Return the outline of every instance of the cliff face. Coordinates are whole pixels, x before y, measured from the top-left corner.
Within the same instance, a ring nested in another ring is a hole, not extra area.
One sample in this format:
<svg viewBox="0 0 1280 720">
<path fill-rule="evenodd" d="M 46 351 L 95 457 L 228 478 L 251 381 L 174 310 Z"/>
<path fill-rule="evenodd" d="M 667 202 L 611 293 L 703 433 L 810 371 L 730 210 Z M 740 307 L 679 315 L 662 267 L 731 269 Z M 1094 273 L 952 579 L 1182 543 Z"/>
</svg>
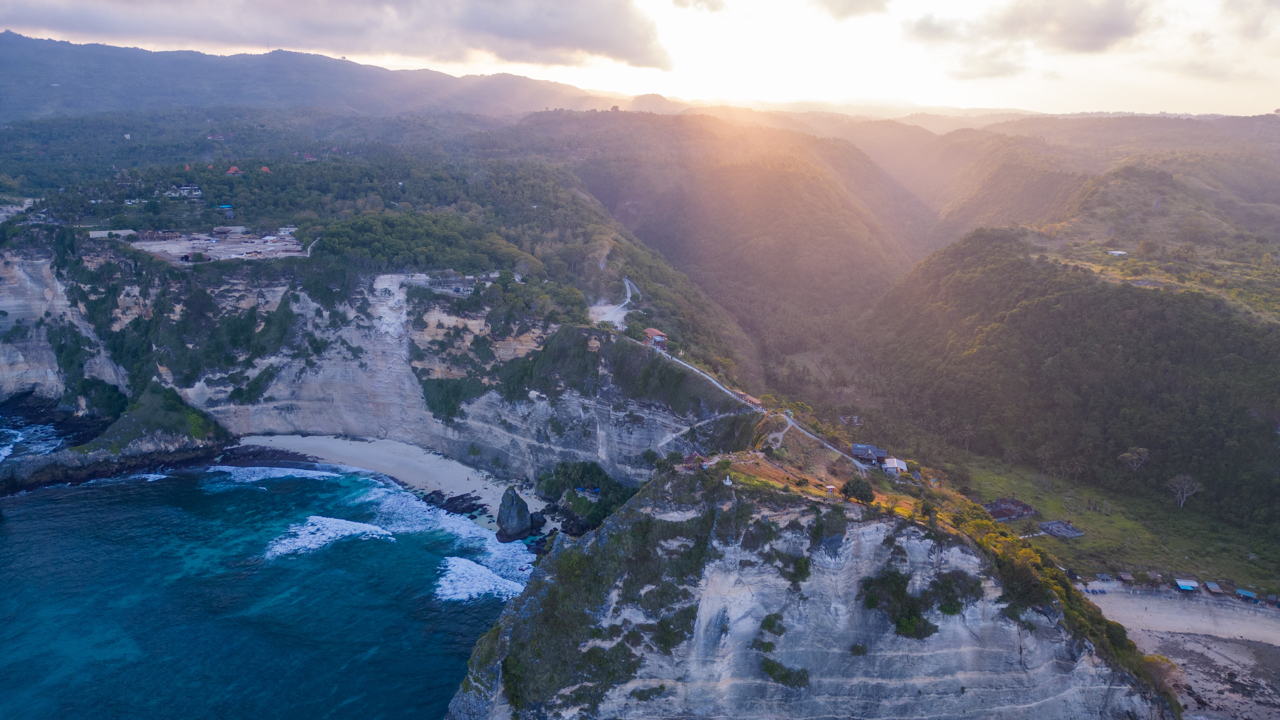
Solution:
<svg viewBox="0 0 1280 720">
<path fill-rule="evenodd" d="M 613 476 L 639 482 L 652 472 L 639 456 L 646 450 L 687 453 L 695 446 L 685 434 L 695 424 L 702 431 L 717 429 L 717 411 L 702 406 L 680 413 L 664 403 L 631 397 L 613 384 L 610 365 L 602 361 L 590 392 L 582 393 L 562 383 L 549 392 L 530 392 L 511 403 L 497 388 L 465 401 L 456 417 L 444 418 L 429 408 L 419 377 L 447 379 L 467 377 L 466 364 L 456 361 L 459 349 L 466 353 L 478 339 L 495 362 L 511 361 L 542 350 L 554 326 L 493 340 L 483 314 L 453 317 L 438 307 L 409 302 L 405 284 L 419 279 L 402 275 L 381 275 L 348 303 L 327 311 L 300 291 L 232 276 L 206 288 L 223 313 L 241 313 L 254 306 L 260 318 L 274 312 L 287 292 L 291 296 L 293 341 L 274 354 L 259 357 L 248 370 L 205 372 L 193 383 L 163 365 L 154 366 L 155 379 L 177 390 L 189 405 L 207 412 L 234 434 L 330 434 L 391 439 L 437 450 L 502 474 L 529 477 L 560 461 L 596 461 Z M 0 333 L 22 321 L 25 328 L 0 345 L 0 400 L 29 391 L 45 399 L 62 398 L 68 384 L 39 320 L 70 322 L 93 348 L 83 372 L 127 390 L 127 374 L 109 358 L 80 307 L 69 302 L 67 290 L 52 272 L 50 259 L 30 250 L 7 254 L 0 285 Z M 121 291 L 112 312 L 114 332 L 135 317 L 151 318 L 155 297 L 130 286 Z M 109 247 L 85 257 L 87 267 L 125 262 Z M 245 395 L 244 386 L 257 380 L 257 392 Z M 180 304 L 170 312 L 175 318 L 185 312 Z M 615 341 L 597 332 L 607 344 Z"/>
<path fill-rule="evenodd" d="M 657 479 L 597 531 L 575 541 L 563 537 L 540 565 L 524 594 L 511 602 L 494 629 L 477 644 L 468 676 L 449 707 L 452 720 L 564 717 L 1010 718 L 1159 718 L 1162 710 L 1062 628 L 1053 608 L 1026 612 L 1018 623 L 1002 614 L 1001 589 L 985 573 L 983 560 L 967 547 L 931 538 L 920 528 L 888 519 L 865 518 L 856 507 L 832 505 L 818 513 L 785 496 L 684 477 Z M 943 582 L 967 581 L 974 592 L 945 612 L 930 608 L 922 617 L 938 629 L 923 639 L 898 635 L 882 601 L 871 610 L 861 583 L 894 571 L 910 576 L 907 593 L 919 598 Z"/>
<path fill-rule="evenodd" d="M 108 357 L 94 331 L 78 307 L 71 304 L 61 283 L 55 276 L 51 266 L 51 258 L 5 252 L 0 269 L 0 310 L 7 314 L 0 316 L 0 332 L 7 333 L 20 323 L 28 331 L 17 331 L 0 345 L 0 401 L 27 392 L 44 399 L 55 400 L 62 397 L 66 389 L 65 381 L 43 327 L 35 327 L 42 320 L 66 320 L 88 339 L 95 354 L 85 362 L 84 376 L 101 379 L 122 389 L 126 389 L 126 373 Z"/>
<path fill-rule="evenodd" d="M 315 313 L 320 308 L 300 292 L 295 306 L 302 329 L 329 345 L 315 358 L 300 359 L 286 353 L 258 360 L 258 370 L 271 366 L 275 374 L 258 402 L 243 405 L 227 402 L 230 386 L 220 386 L 217 378 L 208 378 L 180 391 L 191 405 L 207 411 L 234 434 L 337 434 L 396 440 L 443 452 L 506 474 L 532 477 L 540 470 L 561 461 L 595 461 L 616 477 L 641 480 L 651 472 L 639 457 L 646 450 L 688 452 L 693 446 L 681 435 L 694 425 L 714 419 L 706 415 L 680 415 L 659 403 L 630 400 L 611 383 L 608 368 L 602 368 L 599 387 L 590 397 L 567 387 L 556 399 L 534 392 L 517 402 L 507 402 L 496 389 L 463 404 L 460 416 L 446 422 L 429 409 L 413 366 L 434 368 L 434 376 L 448 375 L 449 367 L 429 343 L 446 328 L 465 327 L 476 337 L 488 334 L 483 318 L 453 317 L 431 310 L 426 327 L 416 331 L 401 275 L 381 275 L 373 281 L 367 317 L 336 329 Z M 498 360 L 510 360 L 542 349 L 544 336 L 531 334 L 493 344 Z"/>
</svg>

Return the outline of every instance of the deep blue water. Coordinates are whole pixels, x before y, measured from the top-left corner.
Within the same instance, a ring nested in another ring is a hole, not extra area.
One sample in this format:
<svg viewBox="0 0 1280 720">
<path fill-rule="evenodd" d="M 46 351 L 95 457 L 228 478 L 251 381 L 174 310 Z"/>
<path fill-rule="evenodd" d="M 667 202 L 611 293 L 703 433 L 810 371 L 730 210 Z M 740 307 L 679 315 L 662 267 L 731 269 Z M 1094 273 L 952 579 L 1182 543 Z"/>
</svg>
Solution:
<svg viewBox="0 0 1280 720">
<path fill-rule="evenodd" d="M 520 544 L 499 545 L 491 532 L 421 502 L 382 477 L 372 475 L 283 469 L 214 467 L 142 477 L 118 478 L 72 487 L 58 486 L 0 500 L 0 718 L 439 718 L 464 674 L 473 643 L 496 621 L 504 599 L 520 589 L 534 557 Z"/>
</svg>

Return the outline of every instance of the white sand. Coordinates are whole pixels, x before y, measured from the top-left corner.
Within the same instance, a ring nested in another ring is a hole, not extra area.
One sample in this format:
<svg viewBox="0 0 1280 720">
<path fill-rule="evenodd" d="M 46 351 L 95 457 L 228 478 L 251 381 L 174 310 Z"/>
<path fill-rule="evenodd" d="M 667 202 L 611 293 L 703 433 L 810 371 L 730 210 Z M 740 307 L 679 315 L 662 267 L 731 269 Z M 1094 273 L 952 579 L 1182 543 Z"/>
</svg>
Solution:
<svg viewBox="0 0 1280 720">
<path fill-rule="evenodd" d="M 497 531 L 496 516 L 503 494 L 513 481 L 504 481 L 444 456 L 409 444 L 387 440 L 355 440 L 324 436 L 283 436 L 249 436 L 241 438 L 240 444 L 269 447 L 310 456 L 322 462 L 367 470 L 387 475 L 416 494 L 423 495 L 439 490 L 447 497 L 470 493 L 478 497 L 489 511 L 475 520 L 480 526 Z M 520 492 L 532 512 L 540 511 L 547 505 L 532 492 Z M 548 519 L 548 524 L 541 529 L 544 533 L 558 527 L 558 522 Z"/>
<path fill-rule="evenodd" d="M 1204 596 L 1188 598 L 1163 594 L 1134 594 L 1118 583 L 1094 583 L 1088 584 L 1091 589 L 1107 589 L 1107 595 L 1087 595 L 1103 612 L 1108 619 L 1121 623 L 1129 630 L 1198 634 L 1227 639 L 1244 639 L 1280 646 L 1280 611 L 1274 607 L 1249 604 L 1230 598 L 1214 599 Z"/>
</svg>

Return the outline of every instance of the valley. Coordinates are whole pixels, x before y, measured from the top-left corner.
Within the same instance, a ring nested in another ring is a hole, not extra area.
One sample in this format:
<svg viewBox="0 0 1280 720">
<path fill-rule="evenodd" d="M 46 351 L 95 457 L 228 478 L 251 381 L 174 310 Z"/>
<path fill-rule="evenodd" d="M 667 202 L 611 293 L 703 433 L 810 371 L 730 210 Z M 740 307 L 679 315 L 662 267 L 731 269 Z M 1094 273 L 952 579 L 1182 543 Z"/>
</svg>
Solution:
<svg viewBox="0 0 1280 720">
<path fill-rule="evenodd" d="M 359 576 L 392 624 L 449 637 L 448 665 L 434 681 L 429 712 L 454 718 L 763 717 L 1214 717 L 1270 711 L 1276 602 L 1223 605 L 1221 626 L 1196 628 L 1171 583 L 1193 579 L 1266 598 L 1280 593 L 1280 163 L 1280 117 L 901 113 L 896 119 L 813 110 L 705 107 L 648 96 L 621 99 L 527 78 L 392 71 L 284 51 L 259 57 L 181 55 L 189 83 L 151 89 L 130 106 L 92 100 L 93 72 L 75 80 L 92 113 L 43 88 L 4 111 L 0 195 L 37 198 L 0 223 L 0 410 L 5 416 L 0 505 L 26 529 L 60 527 L 56 503 L 139 502 L 155 527 L 181 527 L 180 512 L 248 514 L 222 565 L 192 571 L 212 606 L 274 608 L 293 592 L 219 600 L 228 577 L 281 579 L 293 565 L 323 568 L 325 603 L 341 595 L 339 575 Z M 0 52 L 34 67 L 63 55 L 141 68 L 178 56 L 4 36 Z M 351 85 L 317 108 L 296 105 L 328 72 Z M 207 513 L 188 553 L 212 558 L 222 522 Z M 277 78 L 234 68 L 293 68 L 299 85 L 265 102 Z M 407 545 L 427 559 L 399 589 L 390 562 L 405 563 Z M 172 572 L 143 551 L 129 556 L 140 574 Z M 1135 597 L 1159 598 L 1173 612 L 1139 615 Z M 476 610 L 455 636 L 436 620 L 455 617 Z M 1029 505 L 1004 523 L 998 498 Z M 226 71 L 248 83 L 238 90 L 213 81 Z"/>
</svg>

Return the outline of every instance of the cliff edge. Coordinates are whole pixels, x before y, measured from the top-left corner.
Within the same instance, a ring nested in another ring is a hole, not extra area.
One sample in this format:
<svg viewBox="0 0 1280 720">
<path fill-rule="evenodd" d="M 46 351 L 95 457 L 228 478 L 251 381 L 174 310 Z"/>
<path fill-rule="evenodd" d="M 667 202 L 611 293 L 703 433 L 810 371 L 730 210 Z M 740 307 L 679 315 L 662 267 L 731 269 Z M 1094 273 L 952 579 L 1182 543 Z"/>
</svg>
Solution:
<svg viewBox="0 0 1280 720">
<path fill-rule="evenodd" d="M 1060 610 L 1051 605 L 1006 615 L 1002 590 L 981 553 L 959 539 L 848 503 L 826 503 L 702 475 L 677 475 L 656 478 L 598 530 L 575 541 L 562 537 L 540 564 L 523 594 L 511 602 L 493 629 L 476 644 L 467 677 L 450 704 L 450 720 L 629 717 L 964 718 L 1163 718 L 1168 709 L 1124 672 L 1108 666 L 1089 642 L 1069 633 Z"/>
</svg>

